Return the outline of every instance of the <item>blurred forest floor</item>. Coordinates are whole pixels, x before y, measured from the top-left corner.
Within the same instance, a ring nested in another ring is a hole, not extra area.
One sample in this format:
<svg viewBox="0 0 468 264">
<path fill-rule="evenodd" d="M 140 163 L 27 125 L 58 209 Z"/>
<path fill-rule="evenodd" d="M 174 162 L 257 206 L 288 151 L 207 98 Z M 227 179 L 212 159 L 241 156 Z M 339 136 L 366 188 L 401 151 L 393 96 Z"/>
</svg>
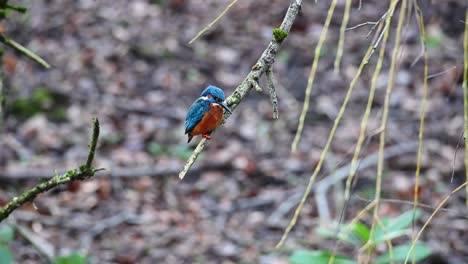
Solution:
<svg viewBox="0 0 468 264">
<path fill-rule="evenodd" d="M 0 205 L 52 173 L 74 167 L 85 161 L 92 117 L 100 118 L 102 131 L 95 166 L 107 169 L 91 180 L 73 184 L 40 196 L 33 205 L 25 206 L 11 215 L 17 223 L 30 229 L 54 249 L 56 256 L 76 251 L 87 252 L 90 261 L 97 263 L 285 263 L 292 249 L 331 249 L 334 242 L 318 236 L 314 230 L 321 222 L 331 222 L 323 215 L 319 215 L 313 194 L 309 199 L 283 250 L 277 253 L 274 249 L 295 208 L 294 195 L 300 195 L 317 162 L 347 88 L 371 40 L 366 38 L 370 25 L 347 31 L 341 73 L 333 74 L 333 67 L 344 5 L 340 0 L 322 53 L 305 127 L 298 153 L 290 154 L 290 147 L 297 125 L 315 47 L 328 9 L 329 1 L 304 1 L 302 11 L 274 64 L 281 118 L 274 122 L 268 94 L 251 93 L 222 128 L 218 130 L 209 146 L 182 182 L 176 176 L 197 143 L 186 144 L 183 123 L 187 109 L 209 83 L 221 87 L 229 94 L 246 75 L 270 40 L 272 29 L 280 24 L 290 1 L 239 1 L 215 27 L 191 45 L 186 44 L 198 31 L 220 13 L 230 1 L 172 0 L 146 1 L 37 0 L 22 1 L 30 10 L 24 15 L 14 15 L 4 27 L 11 36 L 47 60 L 53 67 L 48 71 L 8 49 L 4 57 L 9 110 L 0 140 Z M 463 36 L 466 1 L 421 1 L 427 25 L 430 73 L 425 140 L 423 151 L 421 202 L 435 207 L 450 190 L 464 182 L 463 149 L 463 99 L 461 86 L 463 67 Z M 404 146 L 417 140 L 423 81 L 423 59 L 411 65 L 421 52 L 417 21 L 413 15 L 403 34 L 404 43 L 391 104 L 387 146 Z M 425 263 L 468 263 L 468 224 L 464 192 L 451 197 L 446 211 L 440 213 L 421 237 L 435 252 Z M 354 149 L 375 63 L 375 56 L 360 78 L 318 181 L 349 163 Z M 417 143 L 413 149 L 386 161 L 382 198 L 412 200 Z M 365 206 L 374 191 L 375 164 L 369 168 L 359 170 L 355 191 L 345 214 L 345 223 Z M 363 1 L 361 10 L 356 9 L 360 1 L 354 1 L 349 26 L 379 19 L 387 8 L 387 1 Z M 379 127 L 390 58 L 386 57 L 367 133 L 374 136 Z M 19 264 L 46 262 L 28 242 L 19 236 L 11 247 Z M 329 212 L 334 219 L 339 218 L 343 188 L 341 182 L 328 191 Z M 382 201 L 381 216 L 394 216 L 411 209 L 412 205 Z M 375 153 L 378 147 L 378 136 L 368 137 L 362 157 Z M 426 220 L 433 210 L 425 208 L 422 219 Z M 456 156 L 457 143 L 461 146 Z"/>
</svg>

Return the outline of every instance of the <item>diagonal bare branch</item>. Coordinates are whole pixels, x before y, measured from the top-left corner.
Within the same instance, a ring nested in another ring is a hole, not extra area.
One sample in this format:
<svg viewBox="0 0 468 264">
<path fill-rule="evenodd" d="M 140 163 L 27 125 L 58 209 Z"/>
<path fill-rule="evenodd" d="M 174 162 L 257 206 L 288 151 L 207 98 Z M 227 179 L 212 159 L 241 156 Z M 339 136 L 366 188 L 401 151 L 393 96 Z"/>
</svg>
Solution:
<svg viewBox="0 0 468 264">
<path fill-rule="evenodd" d="M 243 99 L 245 98 L 252 88 L 252 82 L 257 82 L 264 73 L 271 68 L 282 45 L 294 22 L 300 11 L 302 0 L 292 0 L 287 11 L 280 27 L 274 30 L 275 33 L 281 32 L 283 34 L 275 34 L 269 44 L 260 57 L 247 76 L 237 87 L 231 95 L 227 97 L 226 101 L 231 110 L 234 111 Z M 203 138 L 199 143 L 194 151 L 187 161 L 183 169 L 179 174 L 179 178 L 183 179 L 194 163 L 199 155 L 205 148 L 208 143 L 207 139 Z M 229 113 L 225 113 L 223 120 L 224 123 L 230 115 Z"/>
</svg>

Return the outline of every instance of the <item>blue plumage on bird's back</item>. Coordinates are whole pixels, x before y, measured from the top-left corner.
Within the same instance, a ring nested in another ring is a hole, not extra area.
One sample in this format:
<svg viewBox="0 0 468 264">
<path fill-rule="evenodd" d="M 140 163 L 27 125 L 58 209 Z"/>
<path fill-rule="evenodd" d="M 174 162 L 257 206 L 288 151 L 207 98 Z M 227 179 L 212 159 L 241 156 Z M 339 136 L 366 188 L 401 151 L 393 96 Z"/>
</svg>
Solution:
<svg viewBox="0 0 468 264">
<path fill-rule="evenodd" d="M 189 133 L 195 126 L 198 122 L 200 122 L 203 117 L 203 116 L 209 109 L 209 102 L 203 98 L 199 98 L 193 103 L 188 112 L 187 116 L 185 120 L 185 134 Z"/>
</svg>

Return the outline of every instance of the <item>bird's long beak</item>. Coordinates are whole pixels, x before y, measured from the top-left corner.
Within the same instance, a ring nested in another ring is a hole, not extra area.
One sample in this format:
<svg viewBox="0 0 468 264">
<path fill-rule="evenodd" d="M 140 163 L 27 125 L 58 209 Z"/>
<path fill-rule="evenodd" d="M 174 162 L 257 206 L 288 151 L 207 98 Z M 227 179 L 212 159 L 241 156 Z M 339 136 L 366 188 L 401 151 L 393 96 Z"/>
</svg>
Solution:
<svg viewBox="0 0 468 264">
<path fill-rule="evenodd" d="M 228 106 L 226 105 L 225 101 L 224 101 L 219 104 L 227 111 L 231 114 L 232 114 L 232 112 Z"/>
</svg>

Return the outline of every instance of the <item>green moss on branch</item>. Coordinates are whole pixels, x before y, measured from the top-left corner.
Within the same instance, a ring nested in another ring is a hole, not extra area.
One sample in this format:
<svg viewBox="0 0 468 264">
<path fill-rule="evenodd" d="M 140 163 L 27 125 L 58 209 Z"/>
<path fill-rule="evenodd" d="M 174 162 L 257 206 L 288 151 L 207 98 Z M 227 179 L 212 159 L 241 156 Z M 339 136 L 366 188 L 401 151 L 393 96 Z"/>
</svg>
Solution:
<svg viewBox="0 0 468 264">
<path fill-rule="evenodd" d="M 285 31 L 279 28 L 274 28 L 272 32 L 273 32 L 274 39 L 279 43 L 283 42 L 283 41 L 288 35 L 289 34 Z"/>
</svg>

